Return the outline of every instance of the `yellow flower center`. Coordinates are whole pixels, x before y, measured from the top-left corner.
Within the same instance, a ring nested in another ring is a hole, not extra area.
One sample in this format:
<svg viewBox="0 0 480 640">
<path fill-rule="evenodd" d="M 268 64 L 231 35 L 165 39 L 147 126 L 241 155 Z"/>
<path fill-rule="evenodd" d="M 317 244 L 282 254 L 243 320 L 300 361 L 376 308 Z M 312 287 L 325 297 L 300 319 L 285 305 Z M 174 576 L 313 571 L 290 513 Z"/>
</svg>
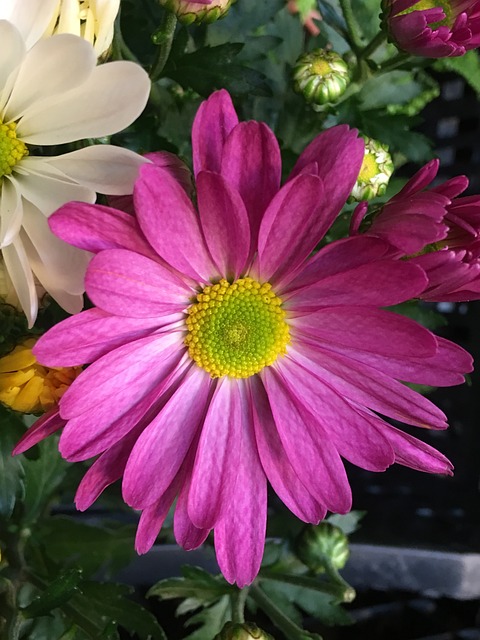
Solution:
<svg viewBox="0 0 480 640">
<path fill-rule="evenodd" d="M 281 308 L 282 300 L 272 291 L 270 283 L 259 283 L 248 276 L 231 283 L 223 279 L 217 284 L 207 286 L 197 295 L 196 302 L 188 308 L 186 323 L 188 331 L 185 341 L 190 357 L 214 378 L 225 376 L 237 378 L 247 378 L 257 373 L 266 366 L 271 365 L 280 355 L 284 355 L 290 340 L 289 328 L 285 320 L 285 311 Z"/>
<path fill-rule="evenodd" d="M 11 174 L 13 169 L 24 156 L 28 155 L 28 150 L 26 146 L 21 140 L 17 139 L 16 132 L 16 124 L 12 122 L 7 124 L 0 123 L 0 178 L 7 174 Z"/>
<path fill-rule="evenodd" d="M 431 9 L 440 7 L 444 11 L 446 18 L 443 20 L 432 24 L 431 26 L 436 27 L 443 25 L 446 26 L 453 26 L 454 18 L 450 0 L 420 0 L 411 7 L 401 12 L 399 15 L 407 14 L 414 11 Z"/>
<path fill-rule="evenodd" d="M 331 73 L 332 69 L 331 65 L 326 60 L 318 59 L 312 63 L 311 68 L 311 72 L 316 75 L 323 76 L 327 75 L 327 74 Z"/>
<path fill-rule="evenodd" d="M 24 413 L 38 413 L 46 411 L 56 405 L 64 393 L 81 371 L 81 367 L 63 368 L 50 368 L 39 365 L 32 351 L 36 339 L 28 339 L 22 344 L 18 346 L 10 353 L 0 359 L 0 402 L 12 409 Z"/>
<path fill-rule="evenodd" d="M 369 153 L 365 153 L 358 179 L 363 182 L 368 182 L 372 179 L 376 177 L 380 170 L 375 158 L 375 154 Z"/>
</svg>

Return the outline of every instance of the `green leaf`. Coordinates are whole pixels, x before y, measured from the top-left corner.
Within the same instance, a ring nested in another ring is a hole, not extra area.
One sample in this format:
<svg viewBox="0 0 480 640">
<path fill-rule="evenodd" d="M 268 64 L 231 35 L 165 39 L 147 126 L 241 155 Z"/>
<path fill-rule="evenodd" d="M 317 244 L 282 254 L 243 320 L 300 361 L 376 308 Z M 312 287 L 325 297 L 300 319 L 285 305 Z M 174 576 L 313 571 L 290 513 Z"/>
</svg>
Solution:
<svg viewBox="0 0 480 640">
<path fill-rule="evenodd" d="M 89 619 L 103 624 L 107 636 L 102 634 L 102 638 L 108 637 L 109 627 L 113 631 L 116 625 L 120 625 L 130 632 L 136 634 L 142 640 L 167 640 L 164 632 L 152 614 L 139 604 L 129 598 L 134 589 L 125 585 L 109 583 L 85 582 L 82 586 L 82 594 L 76 595 L 69 604 Z"/>
<path fill-rule="evenodd" d="M 185 89 L 191 88 L 201 95 L 207 97 L 216 89 L 225 88 L 234 96 L 239 96 L 249 94 L 268 96 L 271 92 L 266 76 L 258 71 L 232 62 L 244 47 L 243 43 L 227 43 L 213 47 L 208 46 L 178 58 L 175 62 L 170 61 L 165 69 L 165 75 L 176 81 Z"/>
<path fill-rule="evenodd" d="M 24 481 L 23 456 L 12 456 L 12 451 L 16 443 L 26 429 L 21 419 L 17 417 L 14 413 L 0 406 L 0 517 L 8 519 L 12 513 L 18 498 L 23 498 L 24 492 Z"/>
<path fill-rule="evenodd" d="M 61 456 L 58 450 L 58 438 L 51 437 L 37 445 L 39 450 L 39 457 L 34 460 L 24 458 L 23 464 L 25 475 L 25 490 L 23 523 L 27 525 L 35 521 L 52 498 L 55 492 L 63 482 L 69 465 Z"/>
<path fill-rule="evenodd" d="M 435 62 L 433 68 L 437 71 L 445 72 L 447 71 L 454 72 L 463 77 L 476 93 L 480 96 L 480 57 L 477 50 L 471 50 L 462 56 L 447 58 L 443 58 Z"/>
<path fill-rule="evenodd" d="M 423 89 L 423 85 L 419 82 L 415 80 L 411 72 L 397 70 L 387 73 L 375 76 L 366 81 L 361 90 L 357 95 L 360 102 L 360 108 L 364 110 L 376 109 L 393 104 L 405 104 L 411 101 L 422 93 Z"/>
<path fill-rule="evenodd" d="M 89 575 L 101 569 L 113 572 L 125 566 L 134 555 L 133 546 L 134 529 L 130 526 L 119 526 L 115 523 L 98 526 L 88 525 L 67 517 L 53 516 L 36 532 L 35 541 L 43 543 L 47 556 L 52 560 L 66 566 L 77 566 Z"/>
<path fill-rule="evenodd" d="M 170 578 L 162 580 L 155 584 L 147 593 L 147 597 L 157 596 L 164 600 L 179 598 L 193 598 L 207 604 L 226 594 L 235 592 L 235 588 L 228 584 L 221 576 L 217 577 L 212 576 L 204 570 L 197 567 L 184 566 L 181 570 L 185 577 L 179 578 Z"/>
<path fill-rule="evenodd" d="M 23 615 L 28 618 L 33 618 L 47 614 L 54 609 L 58 608 L 66 602 L 69 601 L 77 590 L 80 583 L 83 579 L 82 571 L 78 569 L 70 569 L 61 572 L 57 578 L 37 597 L 26 607 L 22 611 Z"/>
<path fill-rule="evenodd" d="M 231 602 L 229 596 L 223 596 L 219 601 L 205 608 L 201 611 L 187 620 L 185 626 L 199 625 L 199 628 L 185 638 L 185 640 L 212 640 L 213 637 L 220 632 L 227 621 L 231 620 Z"/>
<path fill-rule="evenodd" d="M 380 141 L 388 145 L 391 153 L 398 152 L 404 155 L 410 161 L 417 163 L 425 162 L 433 157 L 432 148 L 432 144 L 428 138 L 422 134 L 415 132 L 412 128 L 419 120 L 407 116 L 399 115 L 385 115 L 382 111 L 372 110 L 373 111 L 363 112 L 363 116 L 361 128 L 363 133 L 370 137 Z"/>
<path fill-rule="evenodd" d="M 360 522 L 366 514 L 366 511 L 355 510 L 345 514 L 333 514 L 328 517 L 326 521 L 342 530 L 345 535 L 349 535 L 357 530 Z"/>
</svg>

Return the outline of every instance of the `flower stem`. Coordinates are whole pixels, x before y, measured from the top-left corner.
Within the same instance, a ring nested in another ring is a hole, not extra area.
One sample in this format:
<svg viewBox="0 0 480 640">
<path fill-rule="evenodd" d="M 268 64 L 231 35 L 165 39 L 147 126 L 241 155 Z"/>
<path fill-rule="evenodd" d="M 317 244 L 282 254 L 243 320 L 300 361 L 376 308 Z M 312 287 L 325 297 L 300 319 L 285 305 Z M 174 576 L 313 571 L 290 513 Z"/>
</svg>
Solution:
<svg viewBox="0 0 480 640">
<path fill-rule="evenodd" d="M 299 627 L 288 617 L 282 611 L 269 597 L 261 588 L 254 584 L 250 588 L 250 595 L 258 605 L 268 616 L 271 620 L 283 633 L 288 640 L 305 640 L 312 636 L 304 631 Z M 320 636 L 315 636 L 319 638 Z"/>
<path fill-rule="evenodd" d="M 380 31 L 359 53 L 360 58 L 366 59 L 384 43 L 387 37 L 386 33 L 384 31 Z"/>
<path fill-rule="evenodd" d="M 343 580 L 339 575 L 331 576 L 332 581 L 328 582 L 305 576 L 279 573 L 267 570 L 262 570 L 261 577 L 265 579 L 294 585 L 332 595 L 338 602 L 351 602 L 355 597 L 355 590 L 346 583 Z"/>
<path fill-rule="evenodd" d="M 359 55 L 362 47 L 361 39 L 359 33 L 360 30 L 355 17 L 352 7 L 351 0 L 339 0 L 339 2 L 347 27 L 350 39 L 350 44 L 352 49 L 357 56 Z"/>
<path fill-rule="evenodd" d="M 154 82 L 160 78 L 167 61 L 170 54 L 177 22 L 177 18 L 175 14 L 170 12 L 165 12 L 162 22 L 158 28 L 152 36 L 152 40 L 157 46 L 157 53 L 150 71 L 150 79 Z"/>
<path fill-rule="evenodd" d="M 245 617 L 244 613 L 247 596 L 249 591 L 249 587 L 245 587 L 247 588 L 239 589 L 231 596 L 232 606 L 232 621 L 240 624 L 245 622 Z"/>
<path fill-rule="evenodd" d="M 381 65 L 380 69 L 380 73 L 384 73 L 395 69 L 407 62 L 411 57 L 408 53 L 401 52 Z"/>
</svg>

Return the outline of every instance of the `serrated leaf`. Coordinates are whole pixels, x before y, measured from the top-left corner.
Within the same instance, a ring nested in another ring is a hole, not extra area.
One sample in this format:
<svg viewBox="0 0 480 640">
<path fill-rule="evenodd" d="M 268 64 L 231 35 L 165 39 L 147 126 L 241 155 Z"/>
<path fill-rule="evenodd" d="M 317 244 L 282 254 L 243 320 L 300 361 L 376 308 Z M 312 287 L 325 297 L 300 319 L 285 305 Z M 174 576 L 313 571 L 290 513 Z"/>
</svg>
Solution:
<svg viewBox="0 0 480 640">
<path fill-rule="evenodd" d="M 98 526 L 83 523 L 71 518 L 60 516 L 53 516 L 36 532 L 35 541 L 43 543 L 47 556 L 52 560 L 66 566 L 74 566 L 82 568 L 86 575 L 90 575 L 101 569 L 113 572 L 125 566 L 132 559 L 134 552 L 134 528 L 130 526 L 119 526 L 115 523 Z"/>
<path fill-rule="evenodd" d="M 83 580 L 83 575 L 81 570 L 75 569 L 71 569 L 63 571 L 49 584 L 47 588 L 26 607 L 22 610 L 22 614 L 27 618 L 33 618 L 45 615 L 69 601 L 78 589 L 79 585 Z"/>
<path fill-rule="evenodd" d="M 103 630 L 108 636 L 102 635 L 101 638 L 108 637 L 109 629 L 115 630 L 116 625 L 120 625 L 130 632 L 135 634 L 142 640 L 167 640 L 165 633 L 153 615 L 143 607 L 129 598 L 134 589 L 125 585 L 109 583 L 85 582 L 82 586 L 82 593 L 74 597 L 69 604 L 88 618 L 103 626 Z"/>
<path fill-rule="evenodd" d="M 223 596 L 219 601 L 206 608 L 186 621 L 185 626 L 200 625 L 199 628 L 185 638 L 185 640 L 210 640 L 221 631 L 226 622 L 231 619 L 231 605 L 229 596 Z"/>
<path fill-rule="evenodd" d="M 419 82 L 415 80 L 412 73 L 405 71 L 395 70 L 390 72 L 373 77 L 366 81 L 357 97 L 360 102 L 360 108 L 364 110 L 377 109 L 393 104 L 406 104 L 421 94 L 423 90 L 423 85 Z"/>
<path fill-rule="evenodd" d="M 415 119 L 401 115 L 385 115 L 382 111 L 373 110 L 366 112 L 362 112 L 362 117 L 361 128 L 363 133 L 388 145 L 391 153 L 398 152 L 403 154 L 410 161 L 418 163 L 427 161 L 433 157 L 432 148 L 432 144 L 427 137 L 411 129 L 416 123 Z"/>
<path fill-rule="evenodd" d="M 443 58 L 435 62 L 434 67 L 435 71 L 452 71 L 463 77 L 476 93 L 480 96 L 480 56 L 476 50 L 471 50 L 462 56 L 446 58 Z"/>
<path fill-rule="evenodd" d="M 187 570 L 185 567 L 181 571 L 186 572 L 189 577 L 164 579 L 155 584 L 147 593 L 147 597 L 156 596 L 164 600 L 179 598 L 194 598 L 204 603 L 209 603 L 225 594 L 234 592 L 234 588 L 221 578 L 211 576 L 201 569 L 189 567 Z"/>
<path fill-rule="evenodd" d="M 345 535 L 349 535 L 354 532 L 359 528 L 359 524 L 361 520 L 362 520 L 366 513 L 365 511 L 354 510 L 346 514 L 333 514 L 328 517 L 326 521 L 342 530 Z"/>
<path fill-rule="evenodd" d="M 23 456 L 12 456 L 12 450 L 25 428 L 22 421 L 11 412 L 0 406 L 0 517 L 8 519 L 12 514 L 17 498 L 22 498 L 24 494 L 24 481 Z"/>
</svg>

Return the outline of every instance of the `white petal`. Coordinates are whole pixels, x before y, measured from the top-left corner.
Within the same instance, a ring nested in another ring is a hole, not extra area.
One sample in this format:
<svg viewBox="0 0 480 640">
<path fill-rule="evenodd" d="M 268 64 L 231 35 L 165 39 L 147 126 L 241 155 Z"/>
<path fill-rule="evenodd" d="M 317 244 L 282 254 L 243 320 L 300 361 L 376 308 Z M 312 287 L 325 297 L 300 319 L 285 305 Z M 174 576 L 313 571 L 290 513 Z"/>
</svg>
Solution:
<svg viewBox="0 0 480 640">
<path fill-rule="evenodd" d="M 23 228 L 35 250 L 38 259 L 43 266 L 43 270 L 48 276 L 47 281 L 38 272 L 38 268 L 31 262 L 34 271 L 39 279 L 48 291 L 54 289 L 67 292 L 74 295 L 78 295 L 84 293 L 84 277 L 87 266 L 91 258 L 91 254 L 67 244 L 54 235 L 49 228 L 47 220 L 41 212 L 29 203 L 24 204 L 24 221 Z M 28 254 L 32 254 L 26 242 L 25 247 Z"/>
<path fill-rule="evenodd" d="M 120 0 L 97 0 L 95 8 L 94 7 L 96 21 L 98 26 L 97 29 L 95 44 L 94 46 L 98 56 L 101 56 L 108 48 L 111 44 L 114 33 L 114 22 L 119 10 L 120 4 Z"/>
<path fill-rule="evenodd" d="M 138 175 L 138 170 L 140 166 L 148 161 L 141 156 L 129 150 L 109 145 L 95 145 L 56 157 L 44 158 L 45 162 L 61 171 L 71 179 L 100 193 L 111 195 L 123 195 L 132 193 L 134 183 Z"/>
<path fill-rule="evenodd" d="M 24 58 L 26 49 L 22 38 L 16 27 L 8 22 L 0 20 L 0 37 L 1 47 L 0 64 L 0 85 L 1 89 L 0 96 L 0 111 L 1 113 L 8 98 L 12 87 L 12 83 L 16 76 L 15 72 Z"/>
<path fill-rule="evenodd" d="M 42 36 L 46 30 L 50 22 L 58 4 L 58 0 L 0 0 L 0 18 L 8 20 L 14 24 L 20 31 L 25 41 L 27 48 L 31 48 Z M 2 41 L 2 50 L 4 45 Z"/>
<path fill-rule="evenodd" d="M 60 144 L 91 137 L 95 138 L 113 134 L 130 125 L 142 112 L 148 99 L 150 88 L 150 81 L 145 71 L 138 64 L 122 61 L 117 61 L 96 67 L 86 82 L 77 88 L 68 92 L 63 96 L 38 105 L 33 105 L 19 123 L 17 130 L 18 136 L 27 143 L 42 145 Z"/>
<path fill-rule="evenodd" d="M 59 15 L 58 25 L 55 30 L 55 33 L 70 33 L 79 36 L 81 35 L 79 9 L 79 0 L 62 0 Z"/>
<path fill-rule="evenodd" d="M 27 53 L 19 70 L 13 90 L 6 106 L 5 113 L 8 120 L 17 120 L 25 113 L 28 118 L 31 108 L 38 109 L 45 99 L 49 104 L 58 97 L 62 98 L 65 93 L 80 86 L 87 81 L 96 65 L 96 56 L 92 46 L 84 40 L 71 35 L 66 34 L 48 38 L 39 42 Z"/>
<path fill-rule="evenodd" d="M 17 236 L 12 243 L 1 250 L 6 268 L 22 307 L 27 317 L 29 329 L 32 327 L 36 318 L 38 309 L 38 300 L 32 271 L 29 264 L 20 236 Z"/>
<path fill-rule="evenodd" d="M 20 195 L 13 182 L 6 176 L 1 180 L 0 195 L 0 247 L 5 246 L 11 243 L 20 230 L 22 222 L 22 208 Z"/>
<path fill-rule="evenodd" d="M 40 209 L 47 216 L 64 204 L 73 200 L 82 201 L 91 203 L 95 202 L 96 193 L 87 187 L 74 183 L 57 169 L 45 162 L 46 158 L 34 157 L 27 157 L 21 161 L 20 167 L 26 172 L 12 174 L 10 178 L 24 198 Z"/>
</svg>

